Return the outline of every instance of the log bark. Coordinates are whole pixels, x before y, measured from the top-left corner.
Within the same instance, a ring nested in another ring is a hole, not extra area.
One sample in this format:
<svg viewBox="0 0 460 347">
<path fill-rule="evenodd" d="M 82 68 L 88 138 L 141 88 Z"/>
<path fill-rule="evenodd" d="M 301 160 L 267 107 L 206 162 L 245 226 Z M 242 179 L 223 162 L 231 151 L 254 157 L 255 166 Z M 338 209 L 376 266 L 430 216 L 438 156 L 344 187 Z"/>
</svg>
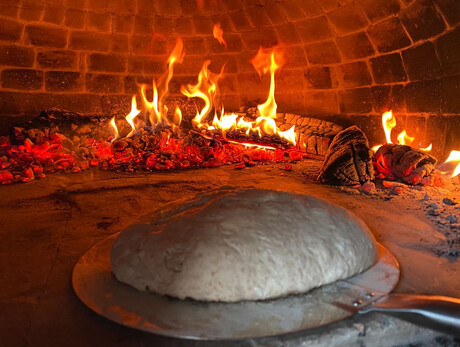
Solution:
<svg viewBox="0 0 460 347">
<path fill-rule="evenodd" d="M 374 157 L 373 162 L 375 170 L 385 178 L 395 180 L 399 179 L 409 184 L 417 184 L 421 182 L 422 178 L 430 175 L 433 171 L 437 160 L 432 156 L 422 151 L 406 145 L 392 144 L 385 144 L 378 149 Z"/>
<path fill-rule="evenodd" d="M 324 162 L 317 179 L 322 182 L 340 185 L 348 185 L 346 186 L 361 184 L 374 179 L 372 160 L 372 151 L 370 150 L 368 141 L 364 133 L 357 126 L 351 126 L 336 135 L 331 144 L 327 152 Z"/>
<path fill-rule="evenodd" d="M 325 156 L 333 138 L 344 128 L 334 123 L 319 119 L 299 115 L 278 113 L 277 116 L 276 122 L 281 131 L 285 131 L 289 129 L 295 124 L 295 130 L 298 136 L 297 141 L 299 149 L 303 152 L 316 155 Z"/>
</svg>

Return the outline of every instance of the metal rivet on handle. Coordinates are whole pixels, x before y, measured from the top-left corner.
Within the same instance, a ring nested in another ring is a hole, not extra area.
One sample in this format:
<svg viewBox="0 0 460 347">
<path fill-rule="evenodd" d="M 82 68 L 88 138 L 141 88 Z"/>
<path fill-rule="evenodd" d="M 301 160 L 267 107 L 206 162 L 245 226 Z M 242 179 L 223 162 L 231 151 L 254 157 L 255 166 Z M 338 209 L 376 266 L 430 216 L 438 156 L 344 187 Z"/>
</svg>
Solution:
<svg viewBox="0 0 460 347">
<path fill-rule="evenodd" d="M 362 304 L 364 302 L 361 300 L 357 300 L 353 302 L 353 306 L 358 306 Z"/>
<path fill-rule="evenodd" d="M 375 293 L 374 292 L 370 292 L 365 294 L 365 298 L 369 299 L 375 296 Z"/>
</svg>

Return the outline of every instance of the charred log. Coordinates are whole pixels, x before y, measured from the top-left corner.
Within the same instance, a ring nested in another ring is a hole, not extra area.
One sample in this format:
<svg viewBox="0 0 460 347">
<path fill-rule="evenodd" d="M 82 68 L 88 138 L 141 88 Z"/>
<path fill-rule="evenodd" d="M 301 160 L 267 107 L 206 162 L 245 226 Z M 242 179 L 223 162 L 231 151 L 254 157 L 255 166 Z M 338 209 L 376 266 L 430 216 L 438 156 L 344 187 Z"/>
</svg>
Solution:
<svg viewBox="0 0 460 347">
<path fill-rule="evenodd" d="M 226 133 L 225 137 L 218 133 L 214 133 L 206 131 L 199 133 L 193 130 L 189 132 L 199 135 L 198 134 L 207 139 L 215 141 L 219 143 L 243 143 L 248 145 L 259 146 L 265 146 L 285 150 L 293 148 L 293 145 L 286 140 L 278 137 L 268 135 L 264 135 L 260 137 L 254 134 L 249 134 L 249 135 L 244 132 L 230 131 Z"/>
<path fill-rule="evenodd" d="M 45 138 L 56 133 L 62 134 L 70 138 L 75 135 L 79 136 L 87 134 L 91 134 L 94 138 L 101 137 L 107 137 L 106 124 L 110 121 L 110 117 L 98 116 L 90 116 L 62 110 L 58 109 L 49 109 L 41 112 L 38 117 L 29 121 L 23 125 L 10 128 L 9 136 L 10 140 L 13 145 L 18 145 L 23 143 L 26 138 L 39 143 Z"/>
<path fill-rule="evenodd" d="M 361 184 L 374 179 L 372 163 L 372 152 L 369 147 L 368 141 L 364 133 L 357 126 L 352 126 L 337 134 L 333 140 L 326 155 L 323 166 L 319 174 L 317 179 L 322 182 L 326 182 L 339 185 L 352 185 Z"/>
<path fill-rule="evenodd" d="M 374 169 L 384 178 L 395 180 L 399 179 L 409 184 L 417 184 L 421 182 L 422 178 L 429 176 L 434 170 L 435 165 L 437 161 L 434 157 L 422 151 L 406 145 L 392 144 L 385 144 L 378 149 L 373 159 Z"/>
<path fill-rule="evenodd" d="M 294 125 L 297 136 L 296 142 L 297 140 L 298 147 L 302 152 L 323 157 L 325 156 L 333 138 L 344 128 L 334 123 L 320 119 L 313 118 L 304 116 L 286 113 L 277 113 L 276 123 L 280 130 L 283 131 L 289 130 Z M 256 107 L 241 110 L 250 118 L 256 119 L 259 115 Z"/>
<path fill-rule="evenodd" d="M 282 131 L 284 131 L 295 125 L 295 130 L 298 135 L 297 142 L 300 149 L 304 152 L 317 155 L 325 156 L 333 138 L 344 128 L 334 123 L 319 119 L 297 115 L 289 114 L 277 114 L 277 124 Z"/>
</svg>

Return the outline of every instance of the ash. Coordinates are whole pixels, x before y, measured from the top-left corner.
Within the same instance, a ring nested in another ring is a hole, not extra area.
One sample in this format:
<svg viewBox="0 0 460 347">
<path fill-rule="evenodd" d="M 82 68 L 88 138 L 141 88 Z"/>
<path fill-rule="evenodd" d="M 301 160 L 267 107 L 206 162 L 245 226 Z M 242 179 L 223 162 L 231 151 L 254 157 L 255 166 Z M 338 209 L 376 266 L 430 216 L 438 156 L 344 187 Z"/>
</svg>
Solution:
<svg viewBox="0 0 460 347">
<path fill-rule="evenodd" d="M 455 177 L 449 180 L 444 180 L 442 187 L 426 186 L 418 185 L 412 186 L 397 182 L 377 180 L 375 184 L 369 182 L 357 187 L 339 187 L 339 189 L 349 194 L 358 195 L 364 194 L 374 198 L 392 202 L 396 201 L 410 205 L 410 209 L 423 212 L 429 220 L 433 222 L 438 232 L 444 235 L 445 239 L 433 245 L 431 251 L 440 257 L 445 257 L 455 260 L 460 256 L 460 181 L 459 177 Z"/>
</svg>

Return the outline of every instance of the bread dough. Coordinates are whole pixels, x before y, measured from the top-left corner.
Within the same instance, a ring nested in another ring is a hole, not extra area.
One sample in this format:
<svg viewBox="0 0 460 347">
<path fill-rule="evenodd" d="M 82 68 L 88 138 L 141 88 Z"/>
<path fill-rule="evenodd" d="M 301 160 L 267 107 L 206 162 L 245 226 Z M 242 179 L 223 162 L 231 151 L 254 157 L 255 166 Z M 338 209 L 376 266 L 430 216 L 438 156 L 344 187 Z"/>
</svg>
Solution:
<svg viewBox="0 0 460 347">
<path fill-rule="evenodd" d="M 315 197 L 278 191 L 254 189 L 221 193 L 192 202 L 165 216 L 153 218 L 150 222 L 136 224 L 122 232 L 115 242 L 111 251 L 112 270 L 118 280 L 142 291 L 149 291 L 182 299 L 191 298 L 198 300 L 232 302 L 244 300 L 259 300 L 306 292 L 313 288 L 355 275 L 370 267 L 376 259 L 377 249 L 374 237 L 364 223 L 344 209 Z"/>
</svg>

